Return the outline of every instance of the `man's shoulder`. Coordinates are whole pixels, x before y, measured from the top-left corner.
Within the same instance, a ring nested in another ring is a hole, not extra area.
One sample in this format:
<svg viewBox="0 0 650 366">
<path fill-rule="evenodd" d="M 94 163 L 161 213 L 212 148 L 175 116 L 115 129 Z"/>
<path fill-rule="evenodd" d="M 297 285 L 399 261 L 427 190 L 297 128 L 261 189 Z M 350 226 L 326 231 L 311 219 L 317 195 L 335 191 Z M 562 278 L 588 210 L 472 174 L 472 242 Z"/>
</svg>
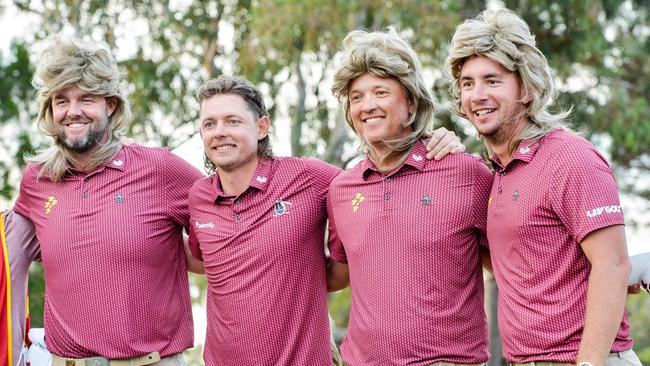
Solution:
<svg viewBox="0 0 650 366">
<path fill-rule="evenodd" d="M 286 171 L 292 171 L 298 174 L 307 174 L 311 176 L 319 176 L 324 175 L 326 176 L 335 175 L 339 173 L 341 169 L 331 164 L 315 158 L 309 157 L 277 157 L 273 159 L 277 171 L 278 169 Z"/>
<path fill-rule="evenodd" d="M 356 182 L 361 182 L 363 179 L 363 173 L 368 166 L 368 162 L 367 157 L 353 166 L 345 170 L 341 170 L 339 174 L 333 179 L 331 183 L 331 187 L 336 187 L 347 184 L 353 184 Z"/>
<path fill-rule="evenodd" d="M 168 148 L 162 147 L 157 147 L 147 146 L 136 143 L 128 143 L 123 145 L 122 149 L 127 153 L 131 155 L 146 158 L 146 157 L 155 158 L 163 158 L 164 156 L 172 154 Z"/>
<path fill-rule="evenodd" d="M 609 164 L 605 158 L 589 140 L 572 131 L 561 129 L 556 129 L 544 136 L 540 142 L 541 146 L 540 148 L 547 156 L 553 156 L 554 161 L 558 164 L 580 165 L 587 161 L 593 161 L 599 164 L 603 163 L 609 166 Z"/>
<path fill-rule="evenodd" d="M 215 174 L 213 175 L 207 176 L 200 178 L 195 181 L 190 189 L 189 194 L 190 199 L 203 197 L 207 194 L 212 190 L 211 188 L 214 183 L 214 180 L 217 179 L 217 175 Z"/>
<path fill-rule="evenodd" d="M 559 128 L 551 131 L 542 138 L 540 142 L 543 146 L 550 146 L 557 149 L 575 149 L 594 148 L 592 143 L 574 131 Z"/>
</svg>

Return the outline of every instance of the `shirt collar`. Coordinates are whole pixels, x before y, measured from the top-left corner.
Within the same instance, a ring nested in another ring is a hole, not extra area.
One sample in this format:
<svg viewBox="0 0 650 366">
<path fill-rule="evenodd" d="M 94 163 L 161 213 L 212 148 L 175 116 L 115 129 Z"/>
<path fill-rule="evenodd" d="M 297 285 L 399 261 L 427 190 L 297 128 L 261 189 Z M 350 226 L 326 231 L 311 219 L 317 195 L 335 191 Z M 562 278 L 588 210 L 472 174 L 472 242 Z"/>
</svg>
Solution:
<svg viewBox="0 0 650 366">
<path fill-rule="evenodd" d="M 264 159 L 260 160 L 252 177 L 248 188 L 244 192 L 248 191 L 250 188 L 254 188 L 262 192 L 266 191 L 270 183 L 272 172 L 272 159 Z M 214 200 L 216 201 L 223 198 L 231 197 L 224 192 L 220 181 L 219 175 L 216 172 L 213 176 L 212 188 L 214 196 Z"/>
<path fill-rule="evenodd" d="M 504 167 L 499 159 L 495 154 L 490 160 L 493 166 L 497 171 L 505 170 L 506 169 L 513 164 L 516 160 L 528 163 L 532 160 L 540 145 L 540 139 L 529 139 L 520 141 L 518 145 L 513 154 L 511 161 Z"/>
<path fill-rule="evenodd" d="M 402 164 L 389 175 L 395 174 L 406 166 L 412 167 L 419 171 L 423 171 L 425 169 L 427 162 L 426 153 L 427 153 L 424 139 L 416 142 L 408 153 Z M 361 171 L 362 177 L 365 181 L 374 172 L 379 172 L 374 163 L 370 159 L 366 157 L 367 158 L 361 161 Z"/>
<path fill-rule="evenodd" d="M 72 176 L 88 176 L 96 174 L 102 172 L 104 169 L 109 168 L 124 172 L 126 169 L 128 161 L 124 146 L 122 146 L 114 156 L 110 159 L 104 163 L 98 166 L 90 172 L 85 172 L 79 171 L 71 167 L 68 167 L 68 174 Z"/>
</svg>

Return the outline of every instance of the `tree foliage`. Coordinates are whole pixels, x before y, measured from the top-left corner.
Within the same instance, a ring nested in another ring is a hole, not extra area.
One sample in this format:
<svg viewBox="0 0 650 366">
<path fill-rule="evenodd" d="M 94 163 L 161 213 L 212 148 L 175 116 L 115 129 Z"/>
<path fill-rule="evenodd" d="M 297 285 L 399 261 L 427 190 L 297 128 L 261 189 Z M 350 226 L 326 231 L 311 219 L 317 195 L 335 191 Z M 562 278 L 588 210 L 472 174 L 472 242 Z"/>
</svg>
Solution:
<svg viewBox="0 0 650 366">
<path fill-rule="evenodd" d="M 437 1 L 392 0 L 388 1 L 298 0 L 142 1 L 56 0 L 13 0 L 13 6 L 37 19 L 38 25 L 33 34 L 17 35 L 8 54 L 0 54 L 0 126 L 6 159 L 0 160 L 0 193 L 6 200 L 15 196 L 19 170 L 24 164 L 23 154 L 47 142 L 38 136 L 33 125 L 35 105 L 30 80 L 38 50 L 49 35 L 62 32 L 88 40 L 103 40 L 113 49 L 125 74 L 135 117 L 129 131 L 139 141 L 175 148 L 194 135 L 198 109 L 193 95 L 203 81 L 221 74 L 240 74 L 261 86 L 279 135 L 284 128 L 291 132 L 278 143 L 290 145 L 292 154 L 316 156 L 344 167 L 356 156 L 355 141 L 345 123 L 339 103 L 331 97 L 330 88 L 338 48 L 343 37 L 352 29 L 381 29 L 393 24 L 409 40 L 421 57 L 433 92 L 438 102 L 437 123 L 457 132 L 473 152 L 482 148 L 469 125 L 449 112 L 448 86 L 441 71 L 449 39 L 456 26 L 465 18 L 475 16 L 491 2 L 479 0 Z M 591 1 L 505 0 L 504 4 L 522 16 L 530 25 L 542 50 L 554 68 L 561 91 L 557 109 L 573 108 L 572 121 L 576 127 L 595 139 L 610 141 L 607 145 L 622 188 L 650 200 L 650 186 L 639 184 L 650 169 L 650 105 L 650 63 L 646 61 L 650 53 L 649 2 L 642 0 L 595 0 Z M 347 292 L 331 296 L 332 307 L 344 315 L 349 298 Z M 335 317 L 339 324 L 347 324 L 346 317 L 337 313 Z"/>
</svg>

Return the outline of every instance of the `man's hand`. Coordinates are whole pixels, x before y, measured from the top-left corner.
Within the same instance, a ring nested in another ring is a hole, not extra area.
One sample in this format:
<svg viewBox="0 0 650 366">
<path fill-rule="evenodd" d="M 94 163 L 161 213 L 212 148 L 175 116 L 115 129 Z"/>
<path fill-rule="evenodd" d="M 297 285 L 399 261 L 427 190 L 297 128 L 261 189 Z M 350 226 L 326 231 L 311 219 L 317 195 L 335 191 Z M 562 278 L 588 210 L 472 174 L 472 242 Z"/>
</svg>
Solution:
<svg viewBox="0 0 650 366">
<path fill-rule="evenodd" d="M 434 130 L 427 145 L 427 159 L 432 160 L 430 159 L 440 160 L 450 153 L 452 154 L 464 152 L 466 147 L 461 143 L 459 137 L 452 131 L 450 131 L 443 127 Z"/>
</svg>

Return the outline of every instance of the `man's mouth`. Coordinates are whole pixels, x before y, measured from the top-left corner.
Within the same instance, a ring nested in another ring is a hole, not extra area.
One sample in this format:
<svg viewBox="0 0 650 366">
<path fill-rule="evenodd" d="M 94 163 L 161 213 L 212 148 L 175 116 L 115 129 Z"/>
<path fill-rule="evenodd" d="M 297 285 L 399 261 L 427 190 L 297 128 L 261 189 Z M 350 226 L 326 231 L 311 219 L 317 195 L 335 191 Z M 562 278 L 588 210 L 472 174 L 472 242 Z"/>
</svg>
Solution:
<svg viewBox="0 0 650 366">
<path fill-rule="evenodd" d="M 84 122 L 74 122 L 70 123 L 64 125 L 67 127 L 73 129 L 79 129 L 86 125 L 88 123 Z"/>
<path fill-rule="evenodd" d="M 231 144 L 225 144 L 223 145 L 218 145 L 211 148 L 219 152 L 224 152 L 229 151 L 235 148 L 235 145 Z"/>
<path fill-rule="evenodd" d="M 497 110 L 495 109 L 483 109 L 475 111 L 474 110 L 474 114 L 479 117 L 489 114 L 490 114 Z"/>
<path fill-rule="evenodd" d="M 364 123 L 371 124 L 378 123 L 384 120 L 384 117 L 370 117 L 372 118 L 367 118 L 363 120 Z"/>
</svg>

